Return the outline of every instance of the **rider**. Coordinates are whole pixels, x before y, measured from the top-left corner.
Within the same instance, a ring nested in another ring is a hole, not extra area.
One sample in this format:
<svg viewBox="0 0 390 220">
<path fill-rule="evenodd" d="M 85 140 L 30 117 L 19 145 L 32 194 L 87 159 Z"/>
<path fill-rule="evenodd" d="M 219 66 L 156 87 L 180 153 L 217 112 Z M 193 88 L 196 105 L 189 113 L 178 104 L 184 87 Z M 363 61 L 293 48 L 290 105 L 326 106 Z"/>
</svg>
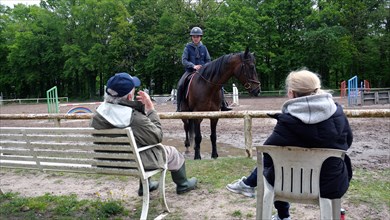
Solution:
<svg viewBox="0 0 390 220">
<path fill-rule="evenodd" d="M 180 111 L 180 105 L 184 95 L 184 83 L 187 77 L 193 73 L 200 70 L 203 65 L 211 61 L 211 58 L 208 51 L 206 46 L 202 44 L 201 39 L 203 35 L 202 29 L 198 27 L 193 27 L 190 32 L 190 37 L 191 35 L 192 42 L 186 44 L 182 56 L 182 63 L 185 68 L 185 72 L 179 81 L 178 85 L 177 94 L 177 111 Z M 227 103 L 224 98 L 223 89 L 222 87 L 222 96 L 221 111 L 229 111 L 233 109 L 227 107 Z"/>
</svg>

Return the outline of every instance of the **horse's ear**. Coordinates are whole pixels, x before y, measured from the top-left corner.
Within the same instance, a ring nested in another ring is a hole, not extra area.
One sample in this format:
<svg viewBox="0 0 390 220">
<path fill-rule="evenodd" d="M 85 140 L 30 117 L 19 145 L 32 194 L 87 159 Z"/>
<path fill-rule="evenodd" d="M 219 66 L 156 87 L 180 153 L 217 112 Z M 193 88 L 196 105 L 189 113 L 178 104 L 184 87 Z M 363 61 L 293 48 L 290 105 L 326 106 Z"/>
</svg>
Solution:
<svg viewBox="0 0 390 220">
<path fill-rule="evenodd" d="M 245 51 L 244 56 L 246 58 L 248 58 L 249 48 L 249 46 L 247 46 Z"/>
</svg>

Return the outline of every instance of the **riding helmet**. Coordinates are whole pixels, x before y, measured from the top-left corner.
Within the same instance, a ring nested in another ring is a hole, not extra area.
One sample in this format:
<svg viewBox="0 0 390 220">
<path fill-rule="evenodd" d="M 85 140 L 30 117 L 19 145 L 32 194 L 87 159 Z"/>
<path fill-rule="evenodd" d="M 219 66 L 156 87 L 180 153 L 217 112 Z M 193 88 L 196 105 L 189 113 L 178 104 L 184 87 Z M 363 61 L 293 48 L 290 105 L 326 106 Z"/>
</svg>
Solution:
<svg viewBox="0 0 390 220">
<path fill-rule="evenodd" d="M 201 28 L 197 27 L 193 27 L 190 32 L 190 36 L 194 36 L 194 35 L 198 36 L 202 36 L 203 34 L 203 32 Z"/>
</svg>

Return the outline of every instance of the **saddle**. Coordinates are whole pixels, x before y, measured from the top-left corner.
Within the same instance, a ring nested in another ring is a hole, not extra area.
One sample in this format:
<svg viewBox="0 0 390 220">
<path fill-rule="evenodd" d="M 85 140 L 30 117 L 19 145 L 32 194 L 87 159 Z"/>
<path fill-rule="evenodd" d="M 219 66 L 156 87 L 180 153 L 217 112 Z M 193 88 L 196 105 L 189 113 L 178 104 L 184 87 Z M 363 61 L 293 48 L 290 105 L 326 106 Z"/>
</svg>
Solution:
<svg viewBox="0 0 390 220">
<path fill-rule="evenodd" d="M 192 72 L 192 73 L 187 72 L 183 75 L 182 82 L 182 91 L 181 96 L 182 94 L 182 100 L 187 100 L 189 93 L 189 88 L 191 84 L 193 77 L 194 76 L 196 72 Z"/>
</svg>

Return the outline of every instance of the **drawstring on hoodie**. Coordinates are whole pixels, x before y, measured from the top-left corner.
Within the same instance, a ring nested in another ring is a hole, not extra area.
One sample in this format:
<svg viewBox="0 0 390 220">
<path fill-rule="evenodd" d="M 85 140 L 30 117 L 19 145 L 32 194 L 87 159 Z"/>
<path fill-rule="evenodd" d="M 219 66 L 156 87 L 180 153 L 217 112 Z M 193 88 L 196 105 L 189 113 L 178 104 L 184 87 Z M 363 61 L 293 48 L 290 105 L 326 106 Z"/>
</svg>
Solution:
<svg viewBox="0 0 390 220">
<path fill-rule="evenodd" d="M 199 59 L 200 59 L 199 47 L 197 45 L 195 48 L 196 58 Z"/>
</svg>

